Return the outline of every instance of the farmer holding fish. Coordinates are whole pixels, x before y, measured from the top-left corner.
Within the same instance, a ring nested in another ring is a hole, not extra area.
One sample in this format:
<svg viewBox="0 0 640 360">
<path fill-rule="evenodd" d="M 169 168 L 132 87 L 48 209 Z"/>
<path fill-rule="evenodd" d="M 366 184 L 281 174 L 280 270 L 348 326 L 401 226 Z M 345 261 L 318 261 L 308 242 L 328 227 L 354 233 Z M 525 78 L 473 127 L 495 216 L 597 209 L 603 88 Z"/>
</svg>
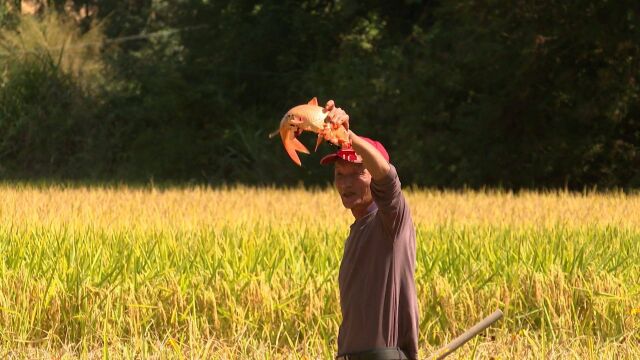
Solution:
<svg viewBox="0 0 640 360">
<path fill-rule="evenodd" d="M 305 130 L 318 132 L 317 147 L 324 139 L 340 147 L 339 151 L 321 158 L 321 165 L 333 164 L 335 186 L 340 196 L 344 207 L 350 209 L 355 219 L 346 242 L 339 272 L 340 301 L 343 320 L 338 333 L 338 360 L 371 360 L 416 359 L 418 354 L 418 306 L 414 279 L 416 251 L 416 235 L 408 204 L 401 190 L 401 185 L 395 168 L 389 161 L 389 156 L 381 142 L 357 135 L 349 129 L 349 116 L 331 100 L 322 109 L 314 97 L 309 103 L 292 108 L 282 119 L 279 131 L 287 153 L 297 165 L 301 164 L 296 152 L 309 152 L 295 137 Z"/>
</svg>

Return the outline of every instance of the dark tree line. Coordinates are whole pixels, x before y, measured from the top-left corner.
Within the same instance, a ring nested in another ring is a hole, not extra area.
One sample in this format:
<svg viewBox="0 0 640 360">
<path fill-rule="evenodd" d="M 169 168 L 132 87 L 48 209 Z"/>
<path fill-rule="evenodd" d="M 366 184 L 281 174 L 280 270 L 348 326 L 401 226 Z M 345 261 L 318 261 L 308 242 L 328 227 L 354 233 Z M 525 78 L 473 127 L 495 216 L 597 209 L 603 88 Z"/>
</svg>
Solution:
<svg viewBox="0 0 640 360">
<path fill-rule="evenodd" d="M 294 167 L 278 141 L 267 138 L 287 109 L 316 95 L 321 102 L 332 98 L 350 114 L 353 131 L 382 140 L 406 184 L 446 187 L 500 186 L 510 188 L 633 188 L 640 185 L 640 7 L 636 0 L 514 1 L 302 1 L 194 0 L 155 2 L 147 1 L 75 0 L 76 9 L 93 7 L 95 11 L 77 23 L 85 31 L 101 21 L 107 39 L 101 51 L 106 71 L 90 91 L 46 61 L 21 62 L 5 72 L 0 89 L 0 176 L 6 178 L 49 178 L 195 181 L 199 182 L 268 184 L 327 183 L 332 174 L 316 162 L 332 148 L 324 145 L 319 154 L 302 157 L 303 168 Z M 4 29 L 15 26 L 15 14 L 3 12 Z M 64 13 L 66 1 L 52 1 L 49 7 Z M 315 136 L 303 133 L 302 141 L 311 146 Z"/>
</svg>

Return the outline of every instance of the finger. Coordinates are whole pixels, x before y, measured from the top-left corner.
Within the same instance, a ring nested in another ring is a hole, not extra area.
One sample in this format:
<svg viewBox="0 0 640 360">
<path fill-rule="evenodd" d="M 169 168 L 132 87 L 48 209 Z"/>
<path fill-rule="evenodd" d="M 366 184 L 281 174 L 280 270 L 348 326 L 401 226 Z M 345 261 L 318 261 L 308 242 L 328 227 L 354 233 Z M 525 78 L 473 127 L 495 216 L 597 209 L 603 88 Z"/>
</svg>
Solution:
<svg viewBox="0 0 640 360">
<path fill-rule="evenodd" d="M 342 124 L 345 128 L 345 129 L 349 130 L 349 116 L 347 115 L 345 115 L 345 117 L 342 123 Z"/>
<path fill-rule="evenodd" d="M 333 100 L 329 100 L 328 102 L 327 100 L 327 103 L 325 107 L 325 109 L 327 112 L 332 110 L 335 106 L 335 104 Z"/>
<path fill-rule="evenodd" d="M 348 116 L 345 111 L 341 108 L 336 108 L 335 111 L 335 116 L 336 122 L 341 123 L 346 116 Z"/>
<path fill-rule="evenodd" d="M 335 124 L 335 128 L 342 126 L 346 128 L 348 128 L 348 122 L 349 120 L 348 115 L 345 115 L 341 114 L 337 119 L 334 124 Z"/>
<path fill-rule="evenodd" d="M 336 116 L 336 109 L 332 107 L 327 116 L 328 116 L 330 122 L 335 122 Z"/>
</svg>

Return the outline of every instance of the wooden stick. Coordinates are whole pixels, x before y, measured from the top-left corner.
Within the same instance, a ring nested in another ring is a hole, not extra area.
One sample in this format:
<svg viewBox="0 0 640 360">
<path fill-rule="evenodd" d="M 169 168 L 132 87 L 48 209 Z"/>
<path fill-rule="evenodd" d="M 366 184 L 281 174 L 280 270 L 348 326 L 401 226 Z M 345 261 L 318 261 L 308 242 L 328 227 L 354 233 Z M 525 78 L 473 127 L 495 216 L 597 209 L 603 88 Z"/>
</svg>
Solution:
<svg viewBox="0 0 640 360">
<path fill-rule="evenodd" d="M 429 359 L 432 360 L 439 360 L 444 358 L 456 350 L 463 345 L 472 338 L 501 318 L 503 315 L 502 311 L 498 309 L 458 337 L 432 355 Z"/>
</svg>

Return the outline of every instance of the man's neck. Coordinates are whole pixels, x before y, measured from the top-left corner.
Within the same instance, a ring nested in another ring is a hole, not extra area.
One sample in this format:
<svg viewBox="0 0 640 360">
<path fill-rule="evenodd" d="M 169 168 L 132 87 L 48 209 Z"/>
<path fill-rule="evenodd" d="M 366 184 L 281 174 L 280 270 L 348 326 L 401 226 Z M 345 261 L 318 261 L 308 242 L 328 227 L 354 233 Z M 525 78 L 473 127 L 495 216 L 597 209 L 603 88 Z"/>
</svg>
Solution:
<svg viewBox="0 0 640 360">
<path fill-rule="evenodd" d="M 377 204 L 373 201 L 372 201 L 368 204 L 352 208 L 351 210 L 353 215 L 355 218 L 357 220 L 365 216 L 371 212 L 377 209 Z"/>
</svg>

